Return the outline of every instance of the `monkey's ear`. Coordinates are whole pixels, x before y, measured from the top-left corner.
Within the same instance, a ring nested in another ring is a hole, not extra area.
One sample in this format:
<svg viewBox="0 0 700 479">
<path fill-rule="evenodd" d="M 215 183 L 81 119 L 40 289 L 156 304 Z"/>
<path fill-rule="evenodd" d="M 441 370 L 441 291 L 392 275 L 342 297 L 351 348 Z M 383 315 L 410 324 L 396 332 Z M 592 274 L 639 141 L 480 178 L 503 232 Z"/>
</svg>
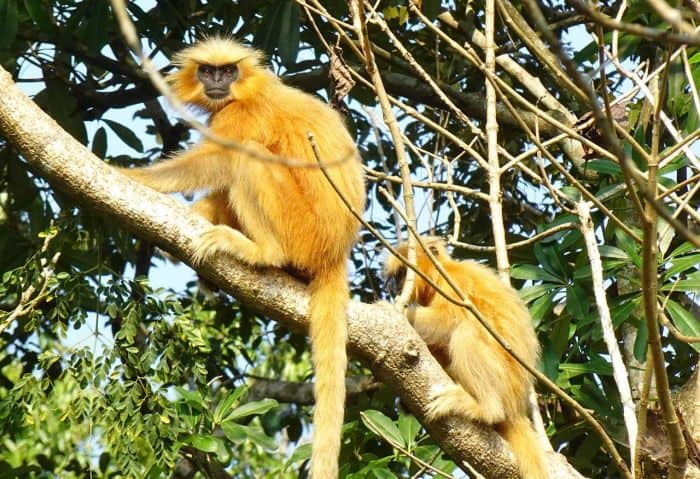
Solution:
<svg viewBox="0 0 700 479">
<path fill-rule="evenodd" d="M 430 253 L 434 256 L 438 258 L 446 254 L 445 243 L 443 239 L 438 237 L 428 237 L 424 239 L 424 243 Z"/>
</svg>

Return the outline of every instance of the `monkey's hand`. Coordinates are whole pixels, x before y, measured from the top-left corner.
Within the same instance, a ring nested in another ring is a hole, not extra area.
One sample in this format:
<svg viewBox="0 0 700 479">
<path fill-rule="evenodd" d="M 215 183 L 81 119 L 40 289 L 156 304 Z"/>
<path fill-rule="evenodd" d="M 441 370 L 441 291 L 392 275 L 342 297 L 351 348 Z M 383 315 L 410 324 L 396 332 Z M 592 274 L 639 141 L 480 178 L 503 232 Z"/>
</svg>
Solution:
<svg viewBox="0 0 700 479">
<path fill-rule="evenodd" d="M 437 387 L 431 391 L 431 401 L 427 409 L 427 415 L 428 419 L 432 420 L 449 416 L 459 416 L 464 417 L 470 420 L 487 424 L 494 424 L 502 422 L 506 419 L 505 414 L 499 401 L 488 401 L 484 404 L 481 404 L 459 384 L 451 384 L 453 385 Z"/>
<path fill-rule="evenodd" d="M 478 410 L 478 405 L 473 397 L 469 394 L 460 386 L 456 384 L 448 386 L 435 387 L 430 394 L 431 400 L 427 409 L 427 416 L 430 421 L 449 416 L 462 416 L 475 421 L 479 415 L 475 414 Z"/>
<path fill-rule="evenodd" d="M 195 243 L 195 250 L 193 256 L 193 262 L 195 266 L 199 265 L 206 259 L 218 253 L 229 254 L 238 257 L 236 253 L 236 244 L 242 240 L 250 241 L 242 233 L 227 226 L 223 225 L 213 225 L 202 233 L 202 234 Z"/>
<path fill-rule="evenodd" d="M 280 267 L 284 265 L 283 251 L 270 241 L 267 248 L 262 248 L 239 231 L 224 225 L 213 225 L 203 232 L 196 242 L 193 257 L 194 266 L 201 264 L 205 259 L 218 253 L 230 255 L 252 266 L 265 266 Z"/>
</svg>

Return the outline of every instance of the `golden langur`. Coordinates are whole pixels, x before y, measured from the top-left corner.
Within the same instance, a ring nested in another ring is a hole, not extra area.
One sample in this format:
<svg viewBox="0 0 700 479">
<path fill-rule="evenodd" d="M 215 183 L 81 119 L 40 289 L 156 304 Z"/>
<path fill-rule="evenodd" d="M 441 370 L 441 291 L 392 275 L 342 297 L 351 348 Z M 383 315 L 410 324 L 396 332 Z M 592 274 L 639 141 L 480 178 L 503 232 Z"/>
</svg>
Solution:
<svg viewBox="0 0 700 479">
<path fill-rule="evenodd" d="M 265 161 L 205 140 L 167 160 L 148 167 L 121 170 L 133 179 L 164 193 L 204 191 L 208 194 L 193 206 L 193 210 L 213 223 L 198 240 L 194 257 L 198 261 L 216 254 L 227 254 L 254 266 L 288 267 L 310 278 L 310 332 L 316 380 L 315 385 L 314 437 L 312 451 L 311 472 L 313 479 L 331 479 L 337 477 L 341 430 L 344 410 L 346 357 L 346 307 L 349 296 L 346 261 L 359 229 L 358 223 L 319 168 L 307 134 L 312 133 L 321 161 L 329 164 L 326 170 L 341 193 L 357 211 L 363 211 L 365 194 L 359 155 L 340 115 L 315 97 L 285 85 L 261 64 L 261 53 L 229 39 L 210 38 L 182 51 L 173 60 L 179 69 L 167 77 L 172 89 L 181 101 L 209 114 L 209 128 L 215 135 L 238 142 L 255 151 L 281 157 L 280 161 Z M 307 164 L 305 168 L 296 167 L 290 162 Z"/>
<path fill-rule="evenodd" d="M 457 384 L 435 392 L 429 408 L 429 417 L 433 419 L 453 415 L 463 416 L 471 420 L 493 426 L 511 446 L 516 457 L 522 476 L 527 479 L 547 479 L 543 453 L 528 417 L 529 407 L 528 395 L 533 378 L 489 333 L 469 311 L 448 301 L 423 279 L 416 275 L 408 318 L 418 333 L 426 342 L 431 352 Z M 534 367 L 539 357 L 539 345 L 528 311 L 514 289 L 502 283 L 494 272 L 486 266 L 470 261 L 454 261 L 447 252 L 444 243 L 438 238 L 424 238 L 424 243 L 455 283 L 491 326 L 525 362 Z M 417 245 L 417 268 L 435 283 L 444 292 L 458 298 L 426 253 Z M 385 276 L 402 284 L 406 268 L 396 257 L 390 256 L 385 265 Z M 406 258 L 406 244 L 398 246 L 398 251 Z"/>
</svg>

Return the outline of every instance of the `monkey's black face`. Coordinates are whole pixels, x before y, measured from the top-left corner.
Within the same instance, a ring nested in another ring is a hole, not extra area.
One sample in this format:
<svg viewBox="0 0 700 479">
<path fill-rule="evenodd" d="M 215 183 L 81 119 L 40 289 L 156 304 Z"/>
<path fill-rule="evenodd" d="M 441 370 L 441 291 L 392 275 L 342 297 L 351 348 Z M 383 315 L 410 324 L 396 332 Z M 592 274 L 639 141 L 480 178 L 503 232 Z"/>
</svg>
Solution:
<svg viewBox="0 0 700 479">
<path fill-rule="evenodd" d="M 239 76 L 238 66 L 235 64 L 230 64 L 214 66 L 215 65 L 200 64 L 197 70 L 197 78 L 203 85 L 206 96 L 214 100 L 219 100 L 224 98 L 230 94 L 230 86 Z"/>
<path fill-rule="evenodd" d="M 385 289 L 393 296 L 397 296 L 402 290 L 406 275 L 406 267 L 400 267 L 395 271 L 387 277 L 385 284 Z"/>
</svg>

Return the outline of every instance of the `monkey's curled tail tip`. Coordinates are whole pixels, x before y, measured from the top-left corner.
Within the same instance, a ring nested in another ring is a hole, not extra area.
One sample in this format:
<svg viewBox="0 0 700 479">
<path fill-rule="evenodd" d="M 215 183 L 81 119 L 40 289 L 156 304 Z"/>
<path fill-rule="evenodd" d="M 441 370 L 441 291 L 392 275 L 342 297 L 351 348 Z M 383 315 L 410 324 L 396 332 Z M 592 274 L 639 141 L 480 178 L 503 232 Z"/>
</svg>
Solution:
<svg viewBox="0 0 700 479">
<path fill-rule="evenodd" d="M 501 434 L 511 447 L 518 463 L 523 479 L 549 479 L 544 456 L 544 452 L 540 444 L 536 433 L 527 417 L 523 416 L 501 424 L 500 429 Z"/>
</svg>

